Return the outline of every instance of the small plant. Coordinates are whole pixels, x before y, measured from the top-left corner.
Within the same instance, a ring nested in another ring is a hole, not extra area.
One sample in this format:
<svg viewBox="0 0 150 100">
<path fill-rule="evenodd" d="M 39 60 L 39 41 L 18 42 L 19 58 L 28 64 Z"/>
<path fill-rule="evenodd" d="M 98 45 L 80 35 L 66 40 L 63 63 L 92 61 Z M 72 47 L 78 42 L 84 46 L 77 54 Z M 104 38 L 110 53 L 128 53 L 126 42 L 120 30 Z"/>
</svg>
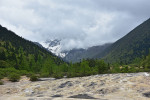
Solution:
<svg viewBox="0 0 150 100">
<path fill-rule="evenodd" d="M 35 75 L 31 75 L 30 77 L 30 81 L 38 81 L 38 77 Z"/>
<path fill-rule="evenodd" d="M 25 70 L 21 70 L 17 72 L 22 76 L 25 75 L 29 74 L 27 73 L 30 73 Z"/>
<path fill-rule="evenodd" d="M 0 76 L 0 80 L 4 78 L 1 74 Z"/>
<path fill-rule="evenodd" d="M 14 82 L 18 82 L 20 79 L 20 75 L 16 73 L 11 73 L 8 78 L 9 78 L 10 81 Z"/>
<path fill-rule="evenodd" d="M 53 76 L 54 78 L 59 79 L 63 78 L 63 74 L 59 73 L 61 74 L 54 74 Z"/>
<path fill-rule="evenodd" d="M 28 77 L 30 77 L 34 74 L 30 72 L 25 75 Z"/>
<path fill-rule="evenodd" d="M 42 77 L 49 77 L 50 76 L 49 73 L 43 73 L 39 76 Z"/>
<path fill-rule="evenodd" d="M 0 81 L 0 85 L 4 85 L 2 81 Z"/>
</svg>

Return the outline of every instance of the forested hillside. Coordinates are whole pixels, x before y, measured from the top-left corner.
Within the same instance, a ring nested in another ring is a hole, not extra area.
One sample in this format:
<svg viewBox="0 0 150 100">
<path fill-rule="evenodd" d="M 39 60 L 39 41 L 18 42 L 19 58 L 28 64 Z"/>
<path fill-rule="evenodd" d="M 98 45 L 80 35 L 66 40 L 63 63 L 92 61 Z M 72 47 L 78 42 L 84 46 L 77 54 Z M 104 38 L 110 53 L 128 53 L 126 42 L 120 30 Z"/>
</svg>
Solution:
<svg viewBox="0 0 150 100">
<path fill-rule="evenodd" d="M 40 72 L 48 69 L 52 66 L 58 66 L 64 63 L 61 59 L 55 56 L 51 53 L 40 47 L 32 42 L 25 39 L 19 36 L 18 36 L 14 33 L 1 26 L 0 27 L 0 68 L 7 68 L 12 67 L 19 70 L 25 70 L 35 72 Z"/>
<path fill-rule="evenodd" d="M 150 42 L 150 19 L 148 19 L 148 20 L 144 22 L 140 25 L 138 26 L 130 32 L 127 35 L 120 39 L 116 42 L 113 44 L 103 52 L 97 55 L 96 57 L 98 58 L 102 56 L 104 56 L 105 61 L 113 63 L 118 62 L 118 63 L 127 64 L 131 63 L 137 58 L 141 58 L 147 56 L 149 54 Z"/>
</svg>

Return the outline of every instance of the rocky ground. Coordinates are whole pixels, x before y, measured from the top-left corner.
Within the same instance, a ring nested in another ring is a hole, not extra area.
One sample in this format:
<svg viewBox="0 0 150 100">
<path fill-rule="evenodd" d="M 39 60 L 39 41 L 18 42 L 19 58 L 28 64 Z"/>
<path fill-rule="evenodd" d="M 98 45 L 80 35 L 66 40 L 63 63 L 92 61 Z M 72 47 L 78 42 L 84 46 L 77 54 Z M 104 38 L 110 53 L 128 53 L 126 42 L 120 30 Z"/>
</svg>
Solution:
<svg viewBox="0 0 150 100">
<path fill-rule="evenodd" d="M 69 78 L 57 79 L 57 80 L 50 78 L 41 79 L 41 81 L 34 82 L 30 82 L 28 78 L 24 76 L 19 82 L 14 83 L 10 82 L 5 79 L 3 80 L 5 84 L 6 85 L 0 85 L 0 100 L 81 100 L 79 99 L 86 100 L 150 100 L 150 73 L 131 73 L 129 74 L 109 74 L 97 75 L 85 77 L 73 78 Z"/>
</svg>

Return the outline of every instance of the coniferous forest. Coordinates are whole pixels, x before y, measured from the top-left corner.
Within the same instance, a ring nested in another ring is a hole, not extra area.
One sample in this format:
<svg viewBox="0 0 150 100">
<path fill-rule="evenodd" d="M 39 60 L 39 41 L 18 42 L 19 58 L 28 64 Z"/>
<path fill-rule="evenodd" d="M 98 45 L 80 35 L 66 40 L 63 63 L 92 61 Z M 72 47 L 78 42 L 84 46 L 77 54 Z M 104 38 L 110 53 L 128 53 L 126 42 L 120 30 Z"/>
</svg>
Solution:
<svg viewBox="0 0 150 100">
<path fill-rule="evenodd" d="M 124 43 L 126 43 L 120 40 L 114 44 L 114 46 L 110 48 L 115 48 L 111 53 L 108 53 L 108 58 L 104 56 L 104 61 L 101 57 L 101 59 L 83 59 L 82 61 L 75 63 L 69 63 L 64 61 L 60 58 L 56 56 L 44 48 L 41 47 L 32 42 L 25 39 L 17 35 L 13 32 L 1 26 L 0 27 L 0 79 L 5 78 L 3 77 L 8 77 L 13 81 L 17 81 L 21 75 L 25 75 L 33 78 L 34 81 L 34 76 L 37 77 L 50 77 L 61 78 L 65 76 L 68 77 L 79 77 L 97 74 L 112 73 L 128 73 L 146 71 L 150 71 L 150 58 L 149 45 L 147 45 L 149 38 L 144 35 L 143 37 L 147 37 L 140 40 L 140 44 L 139 45 L 137 40 L 135 41 L 131 40 L 137 44 L 131 44 L 141 48 L 141 50 L 139 49 L 135 50 L 137 52 L 132 52 L 134 51 L 135 47 L 134 49 L 128 47 L 127 49 L 130 49 L 128 53 L 131 54 L 128 56 L 123 53 L 120 55 L 116 54 L 115 50 L 116 51 L 120 52 L 119 49 L 121 49 L 122 44 L 118 44 L 119 42 Z M 125 37 L 129 41 L 127 37 L 131 35 L 133 38 L 133 35 L 139 32 L 143 32 L 144 34 L 145 30 L 148 37 L 150 35 L 148 27 L 145 28 L 144 26 L 140 26 L 140 27 Z M 110 62 L 107 60 L 111 58 L 115 58 L 113 60 L 117 59 L 116 62 Z M 118 50 L 117 51 L 116 45 L 120 45 Z M 121 59 L 116 57 L 115 55 L 116 55 L 123 58 Z M 125 48 L 123 52 L 127 52 Z M 139 46 L 144 46 L 144 50 L 143 48 Z M 139 54 L 144 54 L 140 56 L 139 55 Z M 141 28 L 144 30 L 139 30 Z M 124 39 L 123 37 L 123 41 L 125 41 Z M 135 55 L 130 55 L 133 54 Z M 147 26 L 147 22 L 146 25 Z"/>
</svg>

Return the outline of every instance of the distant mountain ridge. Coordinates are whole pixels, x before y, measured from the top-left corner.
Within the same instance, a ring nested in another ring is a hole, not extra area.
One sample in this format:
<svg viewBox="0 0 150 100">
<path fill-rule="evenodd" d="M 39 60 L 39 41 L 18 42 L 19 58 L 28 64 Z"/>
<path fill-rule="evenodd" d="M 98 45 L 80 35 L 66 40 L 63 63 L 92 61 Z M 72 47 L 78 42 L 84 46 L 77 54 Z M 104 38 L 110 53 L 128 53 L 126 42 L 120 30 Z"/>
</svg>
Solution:
<svg viewBox="0 0 150 100">
<path fill-rule="evenodd" d="M 97 46 L 93 46 L 86 49 L 84 49 L 80 48 L 82 49 L 76 49 L 70 50 L 66 56 L 64 58 L 65 61 L 74 62 L 79 62 L 83 59 L 95 59 L 95 56 L 100 53 L 104 51 L 104 50 L 110 46 L 111 46 L 111 43 L 106 43 L 108 44 L 105 44 Z"/>
<path fill-rule="evenodd" d="M 53 39 L 48 39 L 50 40 L 46 40 L 46 41 L 41 43 L 42 45 L 44 47 L 51 52 L 57 56 L 61 57 L 64 61 L 71 62 L 79 62 L 83 59 L 91 59 L 95 57 L 95 56 L 101 52 L 102 52 L 113 43 L 109 43 L 97 46 L 93 46 L 86 49 L 81 48 L 77 49 L 76 48 L 69 50 L 64 50 L 66 51 L 61 50 L 62 47 L 61 40 L 57 39 L 51 40 Z M 40 46 L 41 46 L 41 45 L 37 44 Z"/>
</svg>

